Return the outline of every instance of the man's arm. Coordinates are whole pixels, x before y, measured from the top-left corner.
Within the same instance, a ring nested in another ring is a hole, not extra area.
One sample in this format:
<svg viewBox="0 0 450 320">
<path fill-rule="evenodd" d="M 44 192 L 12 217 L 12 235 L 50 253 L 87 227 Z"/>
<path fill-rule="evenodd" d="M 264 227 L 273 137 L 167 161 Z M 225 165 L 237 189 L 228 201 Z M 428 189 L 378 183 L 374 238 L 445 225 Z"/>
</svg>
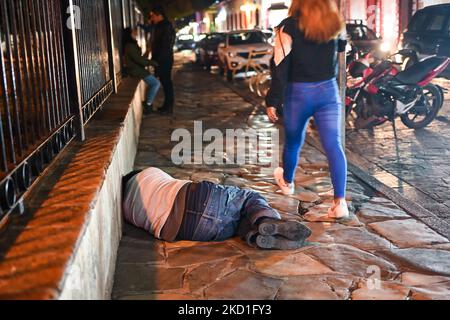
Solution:
<svg viewBox="0 0 450 320">
<path fill-rule="evenodd" d="M 284 32 L 284 27 L 277 28 L 277 36 L 276 36 L 274 57 L 271 63 L 271 73 L 272 77 L 271 86 L 266 98 L 266 107 L 271 108 L 275 108 L 279 110 L 282 108 L 284 100 L 284 94 L 288 79 L 288 75 L 290 70 L 290 65 L 292 46 L 293 41 L 291 36 Z"/>
</svg>

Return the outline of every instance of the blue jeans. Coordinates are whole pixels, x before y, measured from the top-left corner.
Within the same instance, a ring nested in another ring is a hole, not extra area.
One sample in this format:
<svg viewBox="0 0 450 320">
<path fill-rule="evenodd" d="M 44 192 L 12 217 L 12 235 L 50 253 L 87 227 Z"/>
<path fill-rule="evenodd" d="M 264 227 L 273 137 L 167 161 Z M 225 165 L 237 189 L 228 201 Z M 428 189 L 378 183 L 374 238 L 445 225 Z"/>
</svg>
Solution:
<svg viewBox="0 0 450 320">
<path fill-rule="evenodd" d="M 185 216 L 178 235 L 177 240 L 185 240 L 203 242 L 215 241 L 220 242 L 238 235 L 244 238 L 247 234 L 255 226 L 257 221 L 262 218 L 268 218 L 280 220 L 281 216 L 276 210 L 270 207 L 266 200 L 258 193 L 249 190 L 245 190 L 235 187 L 218 185 L 208 182 L 202 182 L 197 188 L 195 192 L 203 193 L 201 195 L 188 195 L 188 199 L 191 196 L 195 199 L 205 199 L 205 201 L 198 201 L 192 204 L 188 204 L 186 208 Z"/>
<path fill-rule="evenodd" d="M 295 174 L 298 165 L 300 153 L 304 143 L 306 134 L 307 126 L 311 117 L 314 117 L 316 126 L 317 126 L 323 146 L 328 157 L 332 180 L 335 191 L 335 197 L 340 198 L 344 198 L 346 194 L 347 174 L 347 162 L 344 150 L 343 150 L 341 137 L 342 105 L 336 80 L 332 80 L 315 83 L 290 83 L 286 91 L 286 96 L 284 110 L 284 120 L 286 140 L 283 158 L 284 168 L 284 177 L 287 183 L 293 183 Z"/>
<path fill-rule="evenodd" d="M 161 86 L 160 82 L 157 78 L 152 75 L 149 75 L 143 79 L 146 83 L 148 86 L 148 90 L 147 94 L 146 103 L 147 105 L 151 105 L 156 97 L 157 94 Z"/>
</svg>

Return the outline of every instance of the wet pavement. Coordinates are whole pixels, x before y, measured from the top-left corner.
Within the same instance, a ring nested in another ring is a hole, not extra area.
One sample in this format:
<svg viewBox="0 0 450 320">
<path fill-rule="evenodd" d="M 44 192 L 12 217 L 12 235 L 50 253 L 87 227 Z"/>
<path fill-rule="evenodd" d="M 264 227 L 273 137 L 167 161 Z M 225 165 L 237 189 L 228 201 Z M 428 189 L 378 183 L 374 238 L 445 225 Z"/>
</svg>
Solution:
<svg viewBox="0 0 450 320">
<path fill-rule="evenodd" d="M 420 130 L 412 130 L 403 125 L 400 120 L 397 121 L 398 139 L 394 139 L 394 133 L 390 122 L 372 130 L 347 130 L 347 148 L 372 163 L 365 168 L 375 177 L 407 198 L 421 205 L 450 225 L 450 103 L 450 96 L 447 94 L 445 103 L 439 114 L 438 118 L 427 128 Z M 450 89 L 450 80 L 437 80 L 437 83 Z"/>
<path fill-rule="evenodd" d="M 450 237 L 450 163 L 449 159 L 450 149 L 450 93 L 446 93 L 445 102 L 436 120 L 424 129 L 418 130 L 409 129 L 398 119 L 396 123 L 397 131 L 397 139 L 394 138 L 393 126 L 390 122 L 371 130 L 355 130 L 352 125 L 347 125 L 346 140 L 346 149 L 350 160 L 369 175 L 381 182 L 397 204 L 405 205 L 411 214 L 420 219 L 432 228 L 447 237 Z M 258 104 L 264 104 L 263 99 L 250 94 L 246 80 L 238 79 L 233 84 L 234 89 L 241 95 Z M 440 78 L 433 80 L 436 84 L 444 88 L 450 89 L 450 80 Z M 308 134 L 318 142 L 318 133 L 311 129 Z"/>
<path fill-rule="evenodd" d="M 313 233 L 307 247 L 293 251 L 262 251 L 251 248 L 237 238 L 221 243 L 197 243 L 189 242 L 167 243 L 156 240 L 143 231 L 126 224 L 119 250 L 113 294 L 113 299 L 242 299 L 246 300 L 275 299 L 283 300 L 290 299 L 352 300 L 367 299 L 450 299 L 450 241 L 415 219 L 392 202 L 378 194 L 349 173 L 348 198 L 352 213 L 349 219 L 337 222 L 328 218 L 326 214 L 332 200 L 332 188 L 325 156 L 308 144 L 301 156 L 301 165 L 296 176 L 297 191 L 295 196 L 285 197 L 280 194 L 272 177 L 272 168 L 266 165 L 249 164 L 243 165 L 191 165 L 175 166 L 171 159 L 172 148 L 176 143 L 171 141 L 172 131 L 183 127 L 194 134 L 194 121 L 203 120 L 203 130 L 215 128 L 222 132 L 228 129 L 259 129 L 263 140 L 270 144 L 267 134 L 277 130 L 258 109 L 233 91 L 217 76 L 206 72 L 190 63 L 189 57 L 178 54 L 177 58 L 175 80 L 177 101 L 174 117 L 148 116 L 143 120 L 139 150 L 135 165 L 136 169 L 157 166 L 177 178 L 210 181 L 252 189 L 261 193 L 285 218 L 302 221 L 312 229 Z M 250 143 L 245 149 L 251 153 L 259 153 Z M 217 156 L 226 159 L 231 156 L 225 151 Z M 271 161 L 271 156 L 260 155 L 261 160 Z M 204 147 L 196 145 L 196 150 Z"/>
</svg>

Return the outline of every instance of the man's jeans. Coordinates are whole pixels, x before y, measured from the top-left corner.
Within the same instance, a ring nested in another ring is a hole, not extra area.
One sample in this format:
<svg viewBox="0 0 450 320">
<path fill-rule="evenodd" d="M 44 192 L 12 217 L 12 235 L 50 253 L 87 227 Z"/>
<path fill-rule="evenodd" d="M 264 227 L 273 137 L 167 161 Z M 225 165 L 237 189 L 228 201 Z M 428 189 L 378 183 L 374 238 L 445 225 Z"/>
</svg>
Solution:
<svg viewBox="0 0 450 320">
<path fill-rule="evenodd" d="M 238 235 L 244 238 L 256 225 L 257 221 L 261 218 L 268 218 L 280 220 L 281 216 L 277 211 L 270 207 L 266 200 L 259 194 L 255 192 L 234 187 L 217 185 L 209 182 L 202 182 L 195 192 L 208 192 L 205 203 L 199 203 L 187 206 L 185 216 L 177 240 L 186 240 L 204 242 L 213 241 L 218 242 L 223 241 Z"/>
<path fill-rule="evenodd" d="M 152 75 L 148 75 L 144 80 L 148 86 L 148 91 L 147 95 L 146 104 L 150 106 L 153 102 L 161 86 L 160 82 L 157 78 Z"/>
</svg>

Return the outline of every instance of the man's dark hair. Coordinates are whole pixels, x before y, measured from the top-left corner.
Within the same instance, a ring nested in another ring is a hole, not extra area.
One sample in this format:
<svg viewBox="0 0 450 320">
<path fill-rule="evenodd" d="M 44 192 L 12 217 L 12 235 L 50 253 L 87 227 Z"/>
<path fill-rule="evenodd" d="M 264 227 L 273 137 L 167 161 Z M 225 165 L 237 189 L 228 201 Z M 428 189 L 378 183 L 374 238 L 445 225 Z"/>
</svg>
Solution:
<svg viewBox="0 0 450 320">
<path fill-rule="evenodd" d="M 142 172 L 142 170 L 139 170 L 131 172 L 129 174 L 125 175 L 122 179 L 122 199 L 125 200 L 127 190 L 126 189 L 127 183 L 134 177 L 138 174 Z"/>
<path fill-rule="evenodd" d="M 151 12 L 155 14 L 161 15 L 165 18 L 166 18 L 166 14 L 164 8 L 160 5 L 155 5 L 155 7 L 154 5 L 150 11 Z"/>
</svg>

